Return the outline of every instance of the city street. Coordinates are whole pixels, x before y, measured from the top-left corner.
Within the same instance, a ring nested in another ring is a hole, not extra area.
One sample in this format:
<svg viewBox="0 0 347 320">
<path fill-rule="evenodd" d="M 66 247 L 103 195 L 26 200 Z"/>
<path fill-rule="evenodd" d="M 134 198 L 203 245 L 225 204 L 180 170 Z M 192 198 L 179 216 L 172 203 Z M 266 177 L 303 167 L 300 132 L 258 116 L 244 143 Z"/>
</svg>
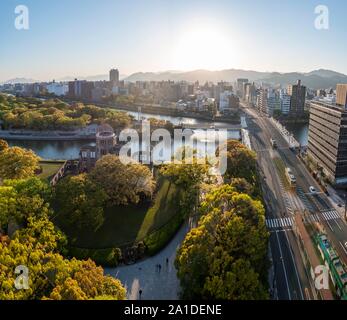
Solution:
<svg viewBox="0 0 347 320">
<path fill-rule="evenodd" d="M 292 197 L 286 191 L 283 186 L 275 165 L 273 159 L 279 156 L 277 151 L 272 149 L 270 142 L 271 137 L 277 129 L 271 127 L 269 119 L 260 117 L 254 110 L 245 107 L 244 111 L 248 114 L 247 122 L 250 133 L 252 146 L 257 153 L 258 163 L 263 176 L 263 181 L 264 195 L 267 206 L 267 218 L 270 222 L 274 221 L 277 222 L 284 221 L 288 227 L 290 219 L 294 212 L 294 205 Z M 276 230 L 270 230 L 270 245 L 272 256 L 275 275 L 275 286 L 277 290 L 277 298 L 283 300 L 302 299 L 313 299 L 314 295 L 311 289 L 310 276 L 306 270 L 300 254 L 300 249 L 292 229 L 287 227 L 280 227 Z"/>
</svg>

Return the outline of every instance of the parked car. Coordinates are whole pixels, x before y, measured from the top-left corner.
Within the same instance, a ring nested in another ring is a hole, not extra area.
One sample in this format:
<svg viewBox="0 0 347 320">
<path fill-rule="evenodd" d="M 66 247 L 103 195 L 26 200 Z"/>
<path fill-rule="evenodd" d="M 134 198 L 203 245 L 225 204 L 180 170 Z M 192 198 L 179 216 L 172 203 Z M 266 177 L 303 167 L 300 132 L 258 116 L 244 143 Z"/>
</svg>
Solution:
<svg viewBox="0 0 347 320">
<path fill-rule="evenodd" d="M 311 186 L 310 185 L 309 190 L 311 194 L 316 194 L 317 192 L 315 188 L 316 187 Z"/>
</svg>

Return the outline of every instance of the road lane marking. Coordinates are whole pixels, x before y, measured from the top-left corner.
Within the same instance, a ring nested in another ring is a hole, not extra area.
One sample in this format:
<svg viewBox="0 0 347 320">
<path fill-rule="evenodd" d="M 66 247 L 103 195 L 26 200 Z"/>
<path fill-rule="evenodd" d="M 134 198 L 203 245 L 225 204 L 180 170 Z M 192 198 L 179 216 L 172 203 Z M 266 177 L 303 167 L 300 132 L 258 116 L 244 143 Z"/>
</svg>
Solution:
<svg viewBox="0 0 347 320">
<path fill-rule="evenodd" d="M 333 233 L 334 231 L 328 220 L 326 220 L 326 222 L 331 230 Z"/>
<path fill-rule="evenodd" d="M 282 266 L 284 271 L 285 279 L 287 288 L 288 296 L 289 300 L 292 300 L 291 297 L 287 275 L 286 267 L 285 267 L 283 255 L 279 240 L 278 233 L 276 233 L 276 237 L 280 253 L 281 257 Z"/>
<path fill-rule="evenodd" d="M 342 242 L 339 242 L 346 255 L 347 255 L 347 251 L 345 247 Z"/>
<path fill-rule="evenodd" d="M 295 260 L 294 259 L 294 258 L 291 247 L 290 246 L 289 239 L 287 234 L 285 231 L 285 235 L 289 246 L 289 250 L 292 260 L 294 267 L 297 280 L 297 281 L 299 285 L 300 292 L 302 300 L 304 300 L 304 297 L 302 288 L 298 273 Z"/>
</svg>

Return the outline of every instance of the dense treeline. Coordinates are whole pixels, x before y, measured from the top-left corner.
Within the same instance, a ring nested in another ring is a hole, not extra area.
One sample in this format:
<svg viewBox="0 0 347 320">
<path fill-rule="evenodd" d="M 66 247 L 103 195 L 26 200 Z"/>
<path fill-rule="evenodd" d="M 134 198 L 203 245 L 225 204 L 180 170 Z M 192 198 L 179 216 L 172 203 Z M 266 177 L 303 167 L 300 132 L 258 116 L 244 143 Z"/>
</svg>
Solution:
<svg viewBox="0 0 347 320">
<path fill-rule="evenodd" d="M 51 299 L 58 300 L 125 299 L 125 290 L 119 280 L 103 275 L 103 270 L 91 260 L 81 261 L 74 258 L 70 260 L 64 257 L 66 250 L 67 240 L 64 234 L 55 227 L 51 220 L 54 211 L 50 208 L 51 189 L 46 183 L 37 178 L 6 180 L 0 186 L 0 225 L 3 236 L 0 232 L 0 300 L 7 299 Z M 16 282 L 19 278 L 15 271 L 18 266 L 26 267 L 30 275 L 28 279 L 23 276 L 20 282 Z M 20 291 L 18 285 L 26 289 Z M 7 236 L 8 232 L 12 237 Z"/>
<path fill-rule="evenodd" d="M 179 250 L 175 262 L 182 288 L 182 297 L 188 299 L 216 299 L 239 300 L 268 299 L 267 278 L 268 261 L 267 257 L 268 237 L 265 222 L 265 211 L 261 201 L 254 199 L 260 197 L 257 188 L 256 161 L 255 154 L 236 141 L 228 141 L 228 165 L 233 164 L 229 167 L 225 176 L 225 184 L 213 189 L 205 195 L 205 199 L 201 204 L 199 210 L 201 216 L 197 227 L 193 229 L 188 233 Z"/>
<path fill-rule="evenodd" d="M 113 128 L 126 127 L 131 123 L 131 117 L 126 113 L 105 108 L 97 107 L 93 105 L 85 105 L 81 103 L 77 103 L 72 105 L 67 104 L 57 99 L 42 100 L 33 98 L 23 98 L 11 96 L 0 95 L 0 120 L 2 120 L 4 128 L 9 129 L 13 129 L 50 130 L 71 130 L 77 128 L 82 128 L 91 123 L 96 123 L 105 122 L 110 124 Z"/>
</svg>

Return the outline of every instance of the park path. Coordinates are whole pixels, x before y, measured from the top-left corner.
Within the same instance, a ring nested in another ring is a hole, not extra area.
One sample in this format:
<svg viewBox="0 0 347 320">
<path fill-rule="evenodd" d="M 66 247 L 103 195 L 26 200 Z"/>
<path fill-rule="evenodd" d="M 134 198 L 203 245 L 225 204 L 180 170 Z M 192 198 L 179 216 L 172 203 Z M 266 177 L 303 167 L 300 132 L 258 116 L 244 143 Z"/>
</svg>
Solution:
<svg viewBox="0 0 347 320">
<path fill-rule="evenodd" d="M 184 239 L 187 233 L 192 228 L 192 220 L 191 220 L 183 225 L 167 246 L 156 255 L 135 264 L 113 268 L 105 268 L 105 274 L 118 278 L 127 289 L 127 298 L 130 300 L 135 300 L 139 299 L 139 290 L 142 290 L 141 300 L 176 300 L 179 298 L 180 286 L 179 281 L 176 274 L 176 270 L 174 266 L 174 262 L 177 250 Z M 161 265 L 161 271 L 159 272 L 156 267 L 157 263 Z M 169 259 L 169 264 L 165 263 L 167 258 Z"/>
</svg>

